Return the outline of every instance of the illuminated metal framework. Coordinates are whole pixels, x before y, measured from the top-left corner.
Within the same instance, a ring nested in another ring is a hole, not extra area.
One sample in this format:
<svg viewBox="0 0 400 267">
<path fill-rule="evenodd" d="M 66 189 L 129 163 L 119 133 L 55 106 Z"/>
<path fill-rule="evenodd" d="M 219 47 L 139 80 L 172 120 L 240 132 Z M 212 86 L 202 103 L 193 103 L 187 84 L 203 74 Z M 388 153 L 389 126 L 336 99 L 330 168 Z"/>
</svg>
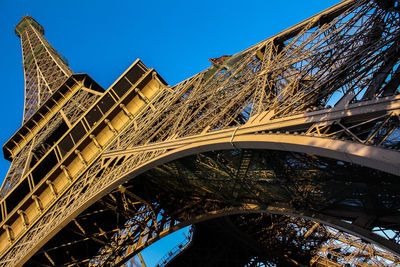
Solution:
<svg viewBox="0 0 400 267">
<path fill-rule="evenodd" d="M 104 91 L 101 87 L 88 76 L 83 74 L 74 74 L 43 36 L 44 30 L 32 17 L 24 17 L 15 29 L 17 35 L 21 38 L 25 79 L 25 96 L 24 119 L 22 127 L 13 135 L 4 147 L 4 152 L 8 160 L 12 160 L 11 166 L 5 178 L 0 191 L 0 196 L 3 197 L 20 181 L 22 176 L 36 163 L 63 134 L 66 130 L 70 128 Z M 12 156 L 7 156 L 12 152 Z"/>
<path fill-rule="evenodd" d="M 334 265 L 400 265 L 400 94 L 400 28 L 399 1 L 346 0 L 266 40 L 235 55 L 212 59 L 210 68 L 172 87 L 167 84 L 154 69 L 149 69 L 139 60 L 135 61 L 108 90 L 104 91 L 85 74 L 70 75 L 33 114 L 27 115 L 22 127 L 3 147 L 5 157 L 13 162 L 2 188 L 0 238 L 0 266 L 19 264 L 55 266 L 62 265 L 119 266 L 136 256 L 143 262 L 140 252 L 159 239 L 186 226 L 194 225 L 193 239 L 186 248 L 168 262 L 166 266 L 203 266 L 206 262 L 219 266 Z M 37 32 L 41 27 L 31 19 L 24 19 L 27 28 Z M 91 99 L 77 111 L 74 105 L 81 103 L 84 95 Z M 234 256 L 227 257 L 229 251 L 235 251 Z"/>
</svg>

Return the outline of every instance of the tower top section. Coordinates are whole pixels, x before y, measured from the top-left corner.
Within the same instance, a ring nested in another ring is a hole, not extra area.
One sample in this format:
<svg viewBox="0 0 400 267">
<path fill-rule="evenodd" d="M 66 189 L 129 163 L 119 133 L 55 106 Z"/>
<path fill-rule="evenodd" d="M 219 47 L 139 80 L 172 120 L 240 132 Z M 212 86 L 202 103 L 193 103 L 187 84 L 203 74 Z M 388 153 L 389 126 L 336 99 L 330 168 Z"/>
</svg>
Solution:
<svg viewBox="0 0 400 267">
<path fill-rule="evenodd" d="M 15 30 L 16 35 L 20 37 L 21 37 L 21 35 L 27 27 L 27 26 L 31 25 L 37 29 L 40 33 L 44 35 L 44 28 L 35 20 L 30 16 L 23 16 L 20 22 L 16 25 Z"/>
<path fill-rule="evenodd" d="M 15 28 L 15 33 L 20 37 L 21 41 L 23 61 L 23 66 L 25 78 L 25 99 L 23 120 L 24 124 L 49 98 L 73 73 L 63 56 L 54 49 L 44 37 L 44 29 L 36 20 L 29 16 L 24 16 Z"/>
</svg>

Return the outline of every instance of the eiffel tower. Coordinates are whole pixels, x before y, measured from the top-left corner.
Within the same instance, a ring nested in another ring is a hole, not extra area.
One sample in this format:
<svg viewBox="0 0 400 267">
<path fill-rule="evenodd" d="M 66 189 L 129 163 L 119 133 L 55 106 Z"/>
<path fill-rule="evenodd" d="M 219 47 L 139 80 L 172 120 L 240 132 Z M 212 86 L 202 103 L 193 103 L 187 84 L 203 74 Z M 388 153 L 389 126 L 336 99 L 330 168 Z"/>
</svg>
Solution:
<svg viewBox="0 0 400 267">
<path fill-rule="evenodd" d="M 0 266 L 146 266 L 140 251 L 176 231 L 192 225 L 191 234 L 186 243 L 172 250 L 158 266 L 291 266 L 302 265 L 323 266 L 400 265 L 400 3 L 396 0 L 346 0 L 237 54 L 213 59 L 209 68 L 173 86 L 168 85 L 158 73 L 137 59 L 106 91 L 86 74 L 73 73 L 66 61 L 45 39 L 43 27 L 31 17 L 25 16 L 14 30 L 21 39 L 25 80 L 25 99 L 23 124 L 3 146 L 4 157 L 12 162 L 1 189 Z"/>
</svg>

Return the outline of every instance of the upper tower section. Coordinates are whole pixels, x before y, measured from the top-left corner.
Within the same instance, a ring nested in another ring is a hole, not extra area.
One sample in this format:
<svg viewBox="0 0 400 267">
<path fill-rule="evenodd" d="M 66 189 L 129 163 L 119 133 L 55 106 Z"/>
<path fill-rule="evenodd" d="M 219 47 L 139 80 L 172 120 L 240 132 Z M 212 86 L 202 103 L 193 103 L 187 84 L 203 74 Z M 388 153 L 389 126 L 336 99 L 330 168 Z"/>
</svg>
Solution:
<svg viewBox="0 0 400 267">
<path fill-rule="evenodd" d="M 22 34 L 28 26 L 32 26 L 43 35 L 44 35 L 44 28 L 35 20 L 32 17 L 28 16 L 24 16 L 15 28 L 15 32 L 17 36 L 21 37 L 22 35 Z"/>
<path fill-rule="evenodd" d="M 23 61 L 23 65 L 25 80 L 25 97 L 23 118 L 23 122 L 30 118 L 38 109 L 60 85 L 64 83 L 73 72 L 63 58 L 48 42 L 44 37 L 44 28 L 30 16 L 24 16 L 20 22 L 15 28 L 16 35 L 21 38 Z"/>
</svg>

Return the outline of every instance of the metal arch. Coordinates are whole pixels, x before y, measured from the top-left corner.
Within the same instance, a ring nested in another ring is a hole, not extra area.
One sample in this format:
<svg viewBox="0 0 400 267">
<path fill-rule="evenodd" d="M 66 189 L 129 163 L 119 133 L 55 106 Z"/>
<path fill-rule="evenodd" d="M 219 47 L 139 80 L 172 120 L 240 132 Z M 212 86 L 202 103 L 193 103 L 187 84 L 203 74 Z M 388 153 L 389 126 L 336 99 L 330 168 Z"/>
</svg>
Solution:
<svg viewBox="0 0 400 267">
<path fill-rule="evenodd" d="M 245 127 L 237 129 L 237 128 L 219 132 L 179 139 L 161 144 L 153 144 L 120 151 L 116 151 L 104 154 L 103 158 L 119 156 L 126 156 L 140 152 L 166 149 L 170 151 L 150 161 L 132 172 L 136 173 L 141 173 L 148 169 L 169 161 L 190 155 L 208 151 L 234 149 L 270 149 L 314 154 L 320 156 L 336 159 L 368 167 L 396 175 L 400 176 L 400 152 L 390 150 L 358 143 L 313 136 L 286 134 L 257 134 L 248 130 Z"/>
<path fill-rule="evenodd" d="M 142 163 L 138 162 L 136 168 L 128 167 L 123 174 L 115 177 L 111 171 L 110 175 L 111 181 L 96 189 L 94 194 L 85 196 L 86 192 L 80 197 L 80 203 L 71 211 L 64 210 L 64 220 L 59 220 L 57 225 L 51 225 L 52 230 L 47 232 L 46 237 L 36 244 L 36 249 L 32 249 L 26 256 L 28 258 L 34 254 L 37 249 L 43 245 L 49 240 L 63 227 L 84 210 L 115 188 L 140 174 L 161 164 L 190 155 L 208 151 L 223 150 L 234 149 L 230 142 L 234 128 L 230 131 L 219 132 L 214 135 L 210 134 L 206 135 L 207 139 L 203 136 L 199 137 L 193 137 L 172 141 L 168 144 L 164 144 L 157 148 L 152 145 L 137 148 L 133 150 L 125 151 L 124 155 L 120 155 L 117 157 L 127 156 L 130 154 L 141 154 L 145 155 L 149 151 L 164 151 L 153 157 L 146 158 Z M 284 136 L 290 140 L 301 140 L 301 139 L 318 143 L 317 141 L 334 142 L 344 145 L 352 143 L 338 140 L 334 140 L 318 137 L 289 135 L 281 134 L 257 134 L 259 135 L 241 133 L 242 129 L 238 129 L 233 142 L 240 148 L 265 148 L 283 150 L 291 148 L 295 151 L 308 153 L 307 145 L 288 141 L 283 142 Z M 321 147 L 321 151 L 318 155 L 324 156 L 324 153 L 331 153 L 335 152 L 327 147 Z M 353 143 L 356 148 L 370 147 L 372 149 L 382 149 L 375 147 Z M 372 240 L 379 243 L 380 238 L 373 235 L 370 237 L 366 236 L 366 239 Z M 383 246 L 399 254 L 400 250 L 384 244 Z M 333 158 L 338 157 L 344 153 L 342 151 L 332 155 Z M 352 161 L 355 162 L 357 158 L 357 148 L 353 154 L 355 160 Z M 353 230 L 358 236 L 361 231 L 357 228 Z M 304 214 L 303 216 L 314 218 L 312 215 Z M 330 221 L 324 218 L 320 221 Z M 200 138 L 195 143 L 196 138 Z M 397 154 L 398 152 L 389 151 Z M 113 154 L 114 158 L 118 155 Z M 130 163 L 129 160 L 124 163 Z M 168 153 L 168 149 L 171 149 Z"/>
<path fill-rule="evenodd" d="M 334 158 L 341 160 L 379 169 L 394 174 L 398 173 L 398 165 L 385 162 L 386 157 L 376 157 L 382 152 L 370 153 L 370 151 L 380 150 L 391 155 L 388 159 L 399 161 L 398 152 L 357 143 L 313 136 L 309 136 L 286 134 L 256 134 L 244 127 L 237 129 L 235 128 L 221 131 L 204 135 L 190 137 L 164 142 L 161 144 L 153 144 L 132 149 L 104 154 L 105 158 L 118 157 L 116 158 L 127 157 L 139 154 L 143 155 L 142 162 L 137 162 L 136 168 L 128 165 L 123 174 L 116 176 L 111 172 L 110 180 L 101 187 L 96 189 L 94 194 L 86 198 L 83 194 L 80 198 L 80 201 L 85 201 L 77 205 L 75 209 L 64 213 L 64 219 L 59 221 L 58 225 L 51 225 L 52 230 L 47 232 L 46 237 L 36 244 L 36 248 L 26 254 L 26 259 L 34 255 L 34 253 L 57 233 L 62 227 L 66 225 L 75 217 L 102 197 L 124 183 L 144 172 L 164 163 L 187 156 L 204 152 L 210 151 L 252 148 L 263 149 L 272 149 L 308 153 L 310 153 L 321 156 Z M 362 156 L 365 153 L 367 161 L 363 162 Z M 390 251 L 400 252 L 389 246 Z M 130 164 L 129 159 L 123 164 Z M 235 130 L 237 130 L 232 141 L 232 137 Z M 378 164 L 386 164 L 384 168 Z M 145 153 L 155 153 L 148 156 Z M 236 147 L 232 147 L 231 140 Z M 371 240 L 375 240 L 372 234 Z M 341 152 L 339 148 L 343 149 Z"/>
<path fill-rule="evenodd" d="M 157 241 L 175 232 L 188 226 L 213 219 L 232 215 L 247 214 L 257 214 L 262 213 L 269 214 L 286 215 L 297 218 L 308 219 L 350 234 L 358 237 L 366 241 L 377 245 L 385 249 L 398 256 L 400 256 L 400 246 L 397 246 L 378 235 L 370 233 L 364 229 L 358 226 L 350 224 L 346 222 L 338 220 L 330 216 L 319 214 L 314 214 L 307 211 L 297 211 L 289 207 L 278 206 L 274 205 L 262 206 L 254 204 L 244 204 L 240 207 L 236 207 L 217 210 L 195 217 L 172 226 L 155 237 L 148 240 L 144 243 L 131 245 L 129 246 L 135 248 L 119 259 L 115 266 L 120 266 L 140 252 L 153 244 Z"/>
<path fill-rule="evenodd" d="M 388 154 L 386 159 L 394 159 L 397 152 L 353 142 L 343 141 L 311 136 L 283 134 L 241 134 L 237 126 L 231 131 L 227 131 L 221 136 L 219 132 L 218 137 L 210 135 L 207 137 L 191 137 L 184 140 L 176 140 L 166 145 L 162 145 L 163 150 L 173 149 L 168 152 L 163 154 L 138 168 L 127 175 L 124 181 L 131 179 L 144 172 L 154 167 L 167 162 L 187 156 L 209 151 L 240 149 L 270 149 L 306 153 L 311 153 L 320 156 L 334 158 L 340 160 L 358 164 L 388 172 L 393 174 L 397 174 L 399 165 L 393 164 L 386 165 L 385 158 L 375 157 L 382 154 L 380 150 L 385 150 Z M 358 226 L 350 224 L 326 215 L 314 213 L 307 211 L 299 211 L 286 207 L 273 206 L 263 207 L 256 205 L 246 205 L 240 209 L 235 208 L 231 209 L 227 209 L 204 215 L 182 222 L 177 225 L 172 226 L 169 230 L 164 232 L 155 239 L 148 240 L 145 244 L 139 245 L 135 244 L 135 249 L 132 253 L 139 252 L 156 241 L 173 232 L 189 225 L 214 218 L 242 213 L 265 213 L 287 215 L 294 217 L 308 219 L 321 223 L 351 234 L 382 247 L 399 256 L 400 254 L 400 247 L 396 244 L 385 239 L 380 236 Z M 125 156 L 134 153 L 147 151 L 145 146 L 121 153 Z M 149 145 L 151 151 L 161 149 L 155 145 Z M 128 259 L 134 255 L 129 254 L 123 259 Z M 117 264 L 123 264 L 123 260 Z"/>
<path fill-rule="evenodd" d="M 382 155 L 380 151 L 373 153 L 374 149 L 381 150 L 385 150 L 385 152 L 398 154 L 398 152 L 357 143 L 351 142 L 311 136 L 283 134 L 241 134 L 238 128 L 235 128 L 231 131 L 227 131 L 223 134 L 218 133 L 217 137 L 213 136 L 209 133 L 208 137 L 202 136 L 198 138 L 192 137 L 173 141 L 169 144 L 162 144 L 160 149 L 156 144 L 136 148 L 132 150 L 126 151 L 118 156 L 128 156 L 132 153 L 159 150 L 172 150 L 159 156 L 140 166 L 105 189 L 95 199 L 100 199 L 105 193 L 111 191 L 112 189 L 146 171 L 167 162 L 187 156 L 209 151 L 240 149 L 258 149 L 279 150 L 306 153 L 312 153 L 320 156 L 334 158 L 340 160 L 358 164 L 384 171 L 396 169 L 397 165 L 391 166 L 389 165 L 382 169 L 382 164 L 386 164 L 382 159 L 374 156 L 377 155 Z M 400 256 L 400 247 L 376 234 L 374 234 L 358 226 L 350 224 L 326 215 L 314 213 L 307 211 L 299 211 L 286 207 L 273 206 L 263 207 L 256 205 L 246 205 L 239 209 L 235 208 L 218 211 L 183 222 L 173 226 L 156 237 L 151 239 L 147 240 L 145 244 L 137 245 L 132 253 L 139 252 L 148 246 L 171 233 L 189 225 L 214 218 L 242 213 L 265 213 L 287 215 L 295 217 L 313 220 L 359 237 L 367 241 L 378 245 L 399 256 Z M 369 161 L 364 161 L 367 156 Z M 372 148 L 372 152 L 368 150 Z M 126 259 L 130 258 L 126 255 Z"/>
</svg>

